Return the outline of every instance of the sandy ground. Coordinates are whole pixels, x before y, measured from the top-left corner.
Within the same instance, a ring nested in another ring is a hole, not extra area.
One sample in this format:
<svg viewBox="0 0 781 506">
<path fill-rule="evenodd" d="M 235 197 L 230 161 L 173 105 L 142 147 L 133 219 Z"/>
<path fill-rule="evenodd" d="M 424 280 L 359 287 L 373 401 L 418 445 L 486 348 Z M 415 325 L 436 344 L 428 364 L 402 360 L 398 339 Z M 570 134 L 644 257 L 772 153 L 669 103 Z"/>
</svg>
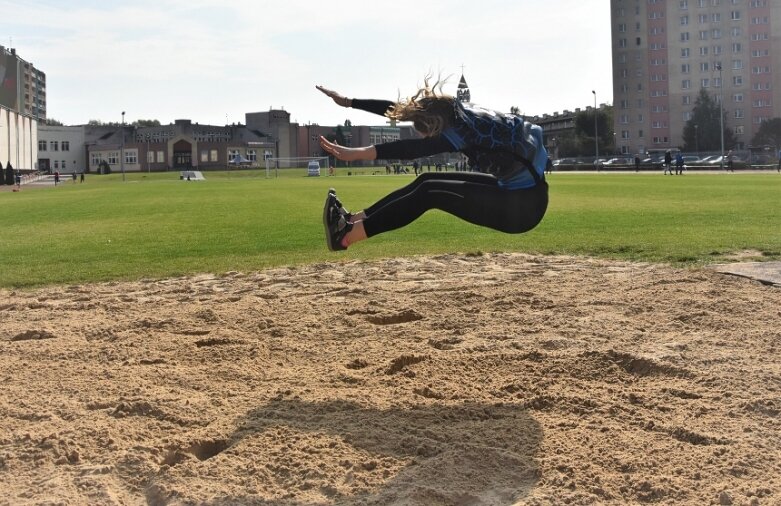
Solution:
<svg viewBox="0 0 781 506">
<path fill-rule="evenodd" d="M 576 258 L 494 254 L 323 264 L 297 268 L 126 283 L 55 287 L 31 291 L 0 291 L 0 504 L 182 504 L 347 505 L 600 504 L 781 504 L 781 288 L 714 272 Z"/>
</svg>

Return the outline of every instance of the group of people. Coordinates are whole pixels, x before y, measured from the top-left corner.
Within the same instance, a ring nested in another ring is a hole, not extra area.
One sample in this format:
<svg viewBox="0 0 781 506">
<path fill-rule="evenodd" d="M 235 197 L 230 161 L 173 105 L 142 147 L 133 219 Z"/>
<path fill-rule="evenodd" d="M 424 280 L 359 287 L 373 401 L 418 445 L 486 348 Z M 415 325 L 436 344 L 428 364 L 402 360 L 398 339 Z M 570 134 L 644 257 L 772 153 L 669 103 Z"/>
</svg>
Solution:
<svg viewBox="0 0 781 506">
<path fill-rule="evenodd" d="M 667 150 L 665 153 L 664 166 L 664 175 L 670 174 L 671 175 L 683 175 L 684 165 L 684 161 L 682 153 L 678 152 L 675 157 L 675 164 L 673 169 L 673 159 L 671 151 Z"/>
</svg>

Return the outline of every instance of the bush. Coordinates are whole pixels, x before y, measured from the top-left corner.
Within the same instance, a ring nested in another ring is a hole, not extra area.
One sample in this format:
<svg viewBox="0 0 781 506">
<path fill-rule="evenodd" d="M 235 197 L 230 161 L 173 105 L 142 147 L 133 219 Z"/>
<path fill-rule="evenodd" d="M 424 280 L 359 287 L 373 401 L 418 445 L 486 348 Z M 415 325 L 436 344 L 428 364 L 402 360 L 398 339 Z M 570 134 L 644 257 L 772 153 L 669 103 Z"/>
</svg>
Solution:
<svg viewBox="0 0 781 506">
<path fill-rule="evenodd" d="M 5 170 L 5 185 L 13 185 L 14 183 L 14 171 L 12 166 L 10 162 L 9 162 Z"/>
</svg>

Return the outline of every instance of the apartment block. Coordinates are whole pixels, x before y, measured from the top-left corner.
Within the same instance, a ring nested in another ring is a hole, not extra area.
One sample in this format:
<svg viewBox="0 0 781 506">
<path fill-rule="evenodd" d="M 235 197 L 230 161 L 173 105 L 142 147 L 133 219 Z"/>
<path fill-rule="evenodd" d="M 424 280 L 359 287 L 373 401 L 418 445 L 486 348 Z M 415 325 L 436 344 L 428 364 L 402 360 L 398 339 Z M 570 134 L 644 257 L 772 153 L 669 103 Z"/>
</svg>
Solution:
<svg viewBox="0 0 781 506">
<path fill-rule="evenodd" d="M 683 145 L 683 127 L 691 117 L 696 98 L 702 89 L 723 105 L 727 127 L 734 132 L 738 149 L 747 148 L 762 122 L 781 115 L 781 0 L 611 0 L 611 19 L 614 107 L 614 126 L 617 148 L 624 154 L 643 153 L 656 149 L 675 148 Z"/>
</svg>

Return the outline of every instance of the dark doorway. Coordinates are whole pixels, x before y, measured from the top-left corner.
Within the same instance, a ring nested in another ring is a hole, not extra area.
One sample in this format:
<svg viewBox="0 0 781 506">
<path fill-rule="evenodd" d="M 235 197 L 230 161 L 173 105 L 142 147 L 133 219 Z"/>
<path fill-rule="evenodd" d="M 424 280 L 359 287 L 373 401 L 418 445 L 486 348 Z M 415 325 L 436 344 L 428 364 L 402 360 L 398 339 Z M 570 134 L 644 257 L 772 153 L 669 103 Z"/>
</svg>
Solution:
<svg viewBox="0 0 781 506">
<path fill-rule="evenodd" d="M 183 139 L 174 144 L 173 149 L 173 165 L 174 169 L 192 169 L 192 163 L 191 144 Z"/>
</svg>

